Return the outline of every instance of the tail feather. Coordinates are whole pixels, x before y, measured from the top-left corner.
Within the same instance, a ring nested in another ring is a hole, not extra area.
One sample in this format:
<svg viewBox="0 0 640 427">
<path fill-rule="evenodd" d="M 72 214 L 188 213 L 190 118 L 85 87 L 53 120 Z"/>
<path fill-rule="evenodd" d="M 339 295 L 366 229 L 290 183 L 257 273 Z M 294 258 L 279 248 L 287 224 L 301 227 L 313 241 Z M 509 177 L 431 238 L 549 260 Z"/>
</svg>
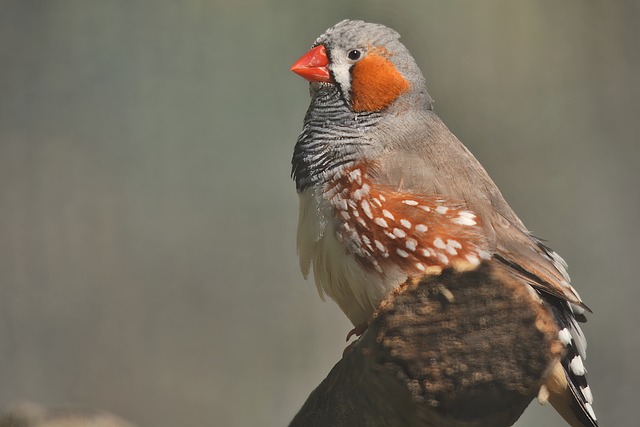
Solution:
<svg viewBox="0 0 640 427">
<path fill-rule="evenodd" d="M 553 369 L 545 384 L 546 394 L 544 400 L 539 399 L 541 403 L 546 403 L 546 399 L 571 427 L 597 427 L 598 423 L 591 407 L 591 403 L 587 402 L 585 396 L 569 383 L 569 376 L 565 370 L 562 363 L 558 362 Z"/>
<path fill-rule="evenodd" d="M 557 412 L 573 427 L 597 427 L 598 423 L 593 408 L 593 397 L 586 378 L 586 369 L 584 365 L 584 360 L 586 356 L 586 342 L 578 324 L 566 302 L 555 299 L 551 301 L 546 297 L 547 302 L 554 313 L 560 328 L 558 338 L 565 347 L 565 355 L 553 368 L 544 386 L 548 392 L 548 400 Z"/>
</svg>

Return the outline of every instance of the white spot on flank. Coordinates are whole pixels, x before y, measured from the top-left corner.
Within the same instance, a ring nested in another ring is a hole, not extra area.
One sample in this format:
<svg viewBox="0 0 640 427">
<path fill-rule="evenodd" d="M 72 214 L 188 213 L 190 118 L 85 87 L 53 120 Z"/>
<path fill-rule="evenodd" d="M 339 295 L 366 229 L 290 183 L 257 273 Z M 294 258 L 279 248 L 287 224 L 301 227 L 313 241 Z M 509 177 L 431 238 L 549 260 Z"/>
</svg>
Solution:
<svg viewBox="0 0 640 427">
<path fill-rule="evenodd" d="M 385 246 L 379 241 L 378 240 L 374 240 L 374 243 L 376 247 L 377 247 L 380 252 L 386 252 L 387 250 Z"/>
<path fill-rule="evenodd" d="M 367 229 L 369 229 L 369 228 L 366 222 L 363 218 L 359 217 L 356 219 L 359 224 L 363 227 Z"/>
<path fill-rule="evenodd" d="M 348 210 L 348 205 L 346 200 L 342 199 L 336 203 L 338 208 L 341 210 L 346 211 Z"/>
<path fill-rule="evenodd" d="M 589 386 L 585 386 L 587 387 L 581 387 L 582 394 L 584 395 L 585 399 L 589 404 L 593 404 L 593 396 Z"/>
<path fill-rule="evenodd" d="M 344 211 L 341 211 L 340 213 L 343 218 L 343 219 L 348 220 L 351 218 L 351 217 L 348 212 Z"/>
<path fill-rule="evenodd" d="M 465 217 L 459 217 L 451 220 L 454 224 L 470 226 L 476 225 L 476 221 L 475 221 L 472 219 Z"/>
<path fill-rule="evenodd" d="M 407 258 L 409 255 L 409 253 L 401 249 L 396 249 L 396 253 L 400 256 L 404 258 Z"/>
<path fill-rule="evenodd" d="M 449 262 L 449 260 L 447 256 L 441 253 L 438 253 L 437 256 L 438 260 L 442 263 L 444 264 L 448 264 Z"/>
<path fill-rule="evenodd" d="M 406 237 L 407 234 L 406 233 L 404 230 L 398 228 L 394 228 L 393 230 L 393 234 L 400 238 L 402 238 Z"/>
<path fill-rule="evenodd" d="M 565 346 L 571 344 L 572 338 L 571 334 L 567 328 L 563 328 L 565 329 L 560 330 L 558 334 L 558 336 L 560 340 Z"/>
<path fill-rule="evenodd" d="M 419 206 L 419 208 L 427 212 L 430 212 L 431 210 L 428 206 L 424 206 L 423 205 Z"/>
<path fill-rule="evenodd" d="M 355 200 L 361 200 L 364 196 L 368 194 L 368 190 L 367 192 L 364 187 L 353 192 L 352 197 Z"/>
<path fill-rule="evenodd" d="M 360 184 L 362 175 L 360 169 L 354 169 L 353 171 L 349 172 L 349 181 L 352 182 L 357 181 L 359 185 Z"/>
<path fill-rule="evenodd" d="M 380 200 L 384 202 L 385 200 L 386 202 L 386 198 L 381 194 L 379 194 L 379 196 Z"/>
<path fill-rule="evenodd" d="M 412 206 L 417 206 L 418 204 L 418 202 L 413 200 L 403 200 L 402 202 L 407 205 Z"/>
<path fill-rule="evenodd" d="M 453 239 L 448 239 L 447 241 L 447 245 L 450 247 L 458 249 L 462 249 L 462 245 L 457 241 Z"/>
<path fill-rule="evenodd" d="M 452 239 L 448 239 L 447 242 L 447 252 L 452 255 L 457 255 L 458 253 L 456 249 L 461 249 L 462 245 L 457 241 Z"/>
<path fill-rule="evenodd" d="M 446 214 L 448 212 L 449 208 L 442 206 L 438 206 L 435 210 L 437 213 L 442 214 Z"/>
<path fill-rule="evenodd" d="M 576 375 L 581 376 L 585 375 L 586 371 L 582 361 L 582 358 L 578 355 L 577 355 L 571 360 L 570 364 L 570 368 L 572 372 Z"/>
<path fill-rule="evenodd" d="M 411 238 L 407 238 L 405 244 L 405 245 L 409 250 L 414 251 L 416 250 L 417 244 L 418 243 L 415 239 Z"/>
<path fill-rule="evenodd" d="M 373 197 L 375 198 L 372 198 L 372 201 L 380 207 L 382 206 L 382 205 L 381 201 L 377 198 Z"/>
<path fill-rule="evenodd" d="M 465 257 L 468 262 L 474 267 L 480 264 L 480 262 L 479 258 L 474 255 L 473 255 L 470 254 Z"/>
<path fill-rule="evenodd" d="M 384 209 L 382 211 L 383 216 L 384 216 L 393 221 L 395 220 L 395 218 L 388 210 Z"/>
<path fill-rule="evenodd" d="M 417 263 L 416 262 L 415 267 L 418 269 L 422 271 L 425 271 L 425 266 L 421 263 Z"/>
<path fill-rule="evenodd" d="M 428 227 L 426 225 L 422 224 L 418 224 L 415 226 L 415 230 L 420 233 L 424 233 L 424 232 L 428 231 Z"/>
<path fill-rule="evenodd" d="M 379 218 L 379 217 L 374 219 L 374 223 L 381 227 L 386 228 L 388 227 L 388 223 L 383 218 Z"/>
<path fill-rule="evenodd" d="M 431 255 L 430 251 L 427 249 L 421 249 L 421 252 L 424 257 L 430 257 Z"/>
<path fill-rule="evenodd" d="M 446 248 L 446 244 L 444 242 L 441 238 L 435 238 L 433 242 L 434 247 L 438 248 L 439 249 L 444 249 Z"/>
<path fill-rule="evenodd" d="M 389 238 L 393 240 L 396 239 L 396 236 L 392 233 L 386 230 L 383 230 L 384 234 L 388 236 Z"/>
<path fill-rule="evenodd" d="M 375 261 L 374 262 L 374 266 L 375 270 L 379 273 L 383 273 L 383 271 L 379 264 Z"/>
<path fill-rule="evenodd" d="M 487 251 L 482 250 L 478 252 L 478 256 L 479 255 L 481 259 L 486 260 L 492 259 L 491 258 L 491 254 Z"/>
<path fill-rule="evenodd" d="M 405 219 L 400 219 L 400 224 L 404 227 L 408 229 L 410 229 L 412 226 L 411 222 Z"/>
<path fill-rule="evenodd" d="M 373 219 L 373 214 L 369 203 L 367 200 L 362 200 L 361 205 L 361 206 L 365 214 L 368 218 Z"/>
</svg>

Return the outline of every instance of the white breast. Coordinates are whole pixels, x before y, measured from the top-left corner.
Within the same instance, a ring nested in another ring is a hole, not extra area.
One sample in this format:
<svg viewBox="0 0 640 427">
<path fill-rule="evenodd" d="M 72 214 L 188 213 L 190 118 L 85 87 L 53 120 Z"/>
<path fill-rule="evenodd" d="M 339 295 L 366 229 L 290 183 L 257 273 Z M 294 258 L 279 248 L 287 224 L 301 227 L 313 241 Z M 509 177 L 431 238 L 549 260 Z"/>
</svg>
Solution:
<svg viewBox="0 0 640 427">
<path fill-rule="evenodd" d="M 336 225 L 333 209 L 325 199 L 310 187 L 300 195 L 299 220 L 297 238 L 297 244 L 301 270 L 306 279 L 312 267 L 317 288 L 323 300 L 325 294 L 335 301 L 355 326 L 368 321 L 379 304 L 393 288 L 404 282 L 408 277 L 398 269 L 387 270 L 382 274 L 372 270 L 365 270 L 354 257 L 336 237 Z"/>
</svg>

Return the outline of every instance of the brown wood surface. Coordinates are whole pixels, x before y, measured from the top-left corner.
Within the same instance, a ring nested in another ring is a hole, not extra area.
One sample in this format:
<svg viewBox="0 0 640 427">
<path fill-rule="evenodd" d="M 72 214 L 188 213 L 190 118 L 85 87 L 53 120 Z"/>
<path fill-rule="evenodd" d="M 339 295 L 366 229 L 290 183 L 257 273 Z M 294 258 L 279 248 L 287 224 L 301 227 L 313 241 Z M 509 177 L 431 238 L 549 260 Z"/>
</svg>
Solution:
<svg viewBox="0 0 640 427">
<path fill-rule="evenodd" d="M 511 426 L 536 395 L 550 367 L 560 354 L 561 346 L 556 339 L 557 330 L 549 317 L 521 284 L 517 283 L 500 264 L 484 265 L 474 272 L 456 273 L 449 271 L 416 284 L 407 283 L 391 295 L 382 305 L 368 330 L 333 368 L 327 377 L 312 393 L 289 426 Z"/>
</svg>

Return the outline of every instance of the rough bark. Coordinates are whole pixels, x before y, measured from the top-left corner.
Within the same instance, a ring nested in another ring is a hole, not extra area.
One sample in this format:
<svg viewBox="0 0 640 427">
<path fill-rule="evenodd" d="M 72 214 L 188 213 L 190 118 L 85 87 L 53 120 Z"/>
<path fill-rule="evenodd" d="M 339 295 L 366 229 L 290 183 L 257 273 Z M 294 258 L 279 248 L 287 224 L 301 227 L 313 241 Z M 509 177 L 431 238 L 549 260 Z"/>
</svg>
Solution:
<svg viewBox="0 0 640 427">
<path fill-rule="evenodd" d="M 453 427 L 508 426 L 513 424 L 536 395 L 550 368 L 560 355 L 562 347 L 557 340 L 557 331 L 551 318 L 531 296 L 525 286 L 519 283 L 499 264 L 492 263 L 466 273 L 444 272 L 439 276 L 427 278 L 418 283 L 406 283 L 391 294 L 381 305 L 367 331 L 334 367 L 323 382 L 314 390 L 289 426 L 449 426 Z"/>
</svg>

